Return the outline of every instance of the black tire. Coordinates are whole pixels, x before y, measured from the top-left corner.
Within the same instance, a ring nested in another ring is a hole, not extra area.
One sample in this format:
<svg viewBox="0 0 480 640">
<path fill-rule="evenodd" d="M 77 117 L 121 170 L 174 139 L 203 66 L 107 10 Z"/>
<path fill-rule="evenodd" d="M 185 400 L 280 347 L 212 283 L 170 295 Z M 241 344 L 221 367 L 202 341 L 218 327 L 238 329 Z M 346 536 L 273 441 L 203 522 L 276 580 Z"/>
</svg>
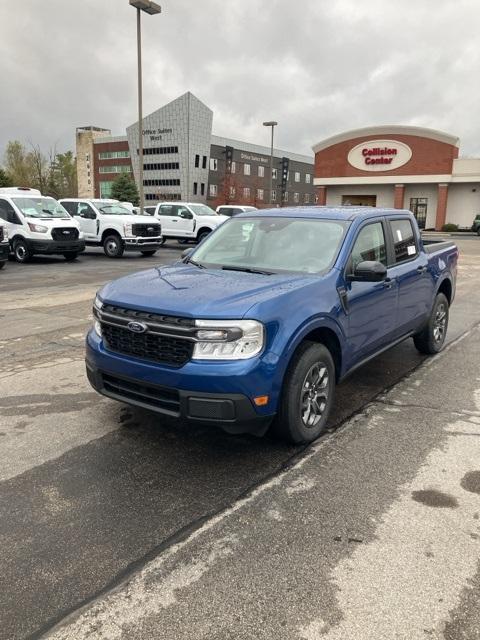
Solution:
<svg viewBox="0 0 480 640">
<path fill-rule="evenodd" d="M 150 250 L 148 251 L 141 251 L 142 256 L 149 257 L 153 256 L 156 252 L 156 250 Z"/>
<path fill-rule="evenodd" d="M 25 240 L 19 238 L 14 241 L 13 245 L 13 249 L 15 260 L 20 263 L 25 263 L 29 262 L 33 255 L 28 244 Z"/>
<path fill-rule="evenodd" d="M 204 230 L 200 232 L 197 237 L 197 243 L 201 243 L 211 232 L 210 230 Z"/>
<path fill-rule="evenodd" d="M 103 242 L 103 246 L 105 255 L 110 258 L 119 258 L 123 256 L 124 250 L 124 245 L 122 240 L 118 234 L 114 233 L 106 236 Z"/>
<path fill-rule="evenodd" d="M 0 270 L 4 268 L 6 264 L 6 261 L 0 261 Z"/>
<path fill-rule="evenodd" d="M 64 257 L 67 262 L 71 262 L 75 260 L 78 256 L 78 252 L 67 252 L 63 254 Z"/>
<path fill-rule="evenodd" d="M 165 237 L 161 237 L 163 238 L 157 243 L 161 246 L 163 246 L 165 243 L 166 242 L 166 238 Z"/>
<path fill-rule="evenodd" d="M 436 297 L 429 320 L 424 329 L 413 337 L 414 343 L 418 351 L 422 353 L 431 355 L 439 352 L 443 348 L 448 327 L 449 313 L 449 305 L 448 300 L 443 293 L 439 293 Z"/>
<path fill-rule="evenodd" d="M 306 341 L 300 345 L 289 366 L 285 377 L 277 415 L 273 425 L 273 432 L 281 438 L 295 444 L 306 443 L 313 441 L 324 431 L 333 404 L 335 392 L 335 366 L 330 351 L 322 344 Z"/>
</svg>

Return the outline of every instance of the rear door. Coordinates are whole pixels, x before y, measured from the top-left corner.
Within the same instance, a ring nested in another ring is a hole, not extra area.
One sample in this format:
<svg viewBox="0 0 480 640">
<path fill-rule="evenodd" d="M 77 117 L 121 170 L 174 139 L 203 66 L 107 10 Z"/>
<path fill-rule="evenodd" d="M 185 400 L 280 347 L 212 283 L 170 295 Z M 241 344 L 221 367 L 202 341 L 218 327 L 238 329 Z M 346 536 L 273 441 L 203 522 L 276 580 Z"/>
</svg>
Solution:
<svg viewBox="0 0 480 640">
<path fill-rule="evenodd" d="M 351 353 L 349 367 L 358 362 L 368 357 L 393 341 L 396 326 L 397 298 L 398 293 L 396 280 L 388 270 L 386 281 L 376 282 L 354 282 L 348 281 L 347 275 L 353 272 L 357 264 L 363 261 L 377 261 L 387 266 L 387 239 L 384 219 L 378 219 L 365 223 L 358 231 L 347 264 L 345 274 L 348 313 L 347 330 L 348 341 Z"/>
<path fill-rule="evenodd" d="M 420 250 L 419 243 L 410 217 L 399 217 L 397 218 L 387 218 L 387 227 L 389 246 L 389 270 L 398 282 L 399 295 L 397 317 L 397 336 L 399 337 L 417 329 L 424 323 L 429 314 L 433 298 L 434 284 L 433 277 L 429 269 L 428 256 Z"/>
</svg>

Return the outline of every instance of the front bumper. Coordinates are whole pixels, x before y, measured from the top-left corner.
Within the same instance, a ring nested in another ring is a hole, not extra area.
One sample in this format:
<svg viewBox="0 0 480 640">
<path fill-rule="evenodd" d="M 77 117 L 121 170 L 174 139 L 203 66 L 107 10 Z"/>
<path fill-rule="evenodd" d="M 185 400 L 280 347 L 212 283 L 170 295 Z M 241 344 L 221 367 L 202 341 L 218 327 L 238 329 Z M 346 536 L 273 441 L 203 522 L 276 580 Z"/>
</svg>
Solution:
<svg viewBox="0 0 480 640">
<path fill-rule="evenodd" d="M 9 244 L 8 242 L 2 243 L 4 242 L 0 243 L 0 261 L 5 261 L 8 259 L 10 248 L 9 249 Z"/>
<path fill-rule="evenodd" d="M 46 255 L 53 254 L 62 254 L 70 252 L 82 253 L 85 249 L 85 240 L 67 241 L 56 241 L 47 239 L 45 240 L 28 240 L 28 243 L 33 253 Z"/>
<path fill-rule="evenodd" d="M 104 348 L 101 340 L 92 330 L 87 338 L 86 368 L 90 384 L 100 393 L 114 399 L 177 419 L 219 426 L 228 433 L 250 433 L 261 435 L 266 431 L 276 412 L 276 395 L 272 387 L 274 362 L 262 362 L 260 358 L 244 361 L 217 363 L 190 362 L 180 368 L 164 366 L 108 351 Z M 267 406 L 257 407 L 253 404 L 252 398 L 261 395 L 268 395 L 271 399 Z"/>
<path fill-rule="evenodd" d="M 124 238 L 124 248 L 127 252 L 129 250 L 140 251 L 144 251 L 157 250 L 162 246 L 163 242 L 163 236 L 153 237 L 138 237 Z"/>
</svg>

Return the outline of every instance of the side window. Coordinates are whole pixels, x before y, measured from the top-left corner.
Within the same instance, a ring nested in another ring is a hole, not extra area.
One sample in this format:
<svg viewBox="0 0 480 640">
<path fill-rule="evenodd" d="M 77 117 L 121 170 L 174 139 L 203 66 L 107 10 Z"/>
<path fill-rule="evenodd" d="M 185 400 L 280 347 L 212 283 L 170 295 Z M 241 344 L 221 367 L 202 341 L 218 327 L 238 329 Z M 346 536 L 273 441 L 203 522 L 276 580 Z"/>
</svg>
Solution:
<svg viewBox="0 0 480 640">
<path fill-rule="evenodd" d="M 79 202 L 78 204 L 77 215 L 81 216 L 82 214 L 86 214 L 93 219 L 96 218 L 96 214 L 94 210 L 88 203 L 84 202 Z"/>
<path fill-rule="evenodd" d="M 66 209 L 69 214 L 73 216 L 77 216 L 78 214 L 78 206 L 76 202 L 61 202 L 62 206 Z"/>
<path fill-rule="evenodd" d="M 395 264 L 412 259 L 417 256 L 418 252 L 416 244 L 414 232 L 412 226 L 411 221 L 407 219 L 400 219 L 396 220 L 390 220 L 389 223 L 393 238 L 395 260 Z"/>
<path fill-rule="evenodd" d="M 22 224 L 18 217 L 14 209 L 10 203 L 6 200 L 0 199 L 0 218 L 12 224 Z"/>
<path fill-rule="evenodd" d="M 358 235 L 351 253 L 351 271 L 353 271 L 360 262 L 367 261 L 377 261 L 387 266 L 385 237 L 382 224 L 380 222 L 370 224 L 362 228 Z"/>
<path fill-rule="evenodd" d="M 159 208 L 159 215 L 162 216 L 172 216 L 176 215 L 176 207 L 172 206 L 173 205 L 161 205 Z M 175 213 L 173 210 L 175 208 Z"/>
</svg>

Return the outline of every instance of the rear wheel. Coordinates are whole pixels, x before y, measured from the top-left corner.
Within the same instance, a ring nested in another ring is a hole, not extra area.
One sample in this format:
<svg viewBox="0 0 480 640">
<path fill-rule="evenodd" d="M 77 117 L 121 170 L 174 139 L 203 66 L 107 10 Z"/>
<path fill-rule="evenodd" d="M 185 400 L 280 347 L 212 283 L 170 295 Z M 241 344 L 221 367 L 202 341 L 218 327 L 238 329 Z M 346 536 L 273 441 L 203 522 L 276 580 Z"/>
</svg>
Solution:
<svg viewBox="0 0 480 640">
<path fill-rule="evenodd" d="M 335 388 L 335 366 L 329 350 L 322 344 L 310 342 L 304 342 L 298 349 L 288 369 L 284 383 L 278 412 L 273 427 L 274 432 L 283 439 L 295 444 L 311 442 L 317 438 L 325 429 L 334 398 Z"/>
<path fill-rule="evenodd" d="M 209 230 L 204 230 L 200 231 L 197 237 L 197 242 L 200 243 L 209 235 L 211 231 Z"/>
<path fill-rule="evenodd" d="M 26 241 L 22 239 L 15 239 L 13 247 L 14 255 L 17 262 L 21 263 L 25 263 L 29 261 L 33 255 Z"/>
<path fill-rule="evenodd" d="M 421 353 L 430 354 L 436 354 L 443 348 L 448 327 L 449 313 L 449 305 L 448 300 L 443 293 L 439 293 L 436 297 L 430 317 L 427 324 L 422 331 L 413 337 L 414 343 L 416 347 Z"/>
<path fill-rule="evenodd" d="M 77 256 L 78 256 L 78 252 L 67 252 L 63 254 L 64 257 L 67 262 L 71 262 L 75 260 L 76 260 Z"/>
<path fill-rule="evenodd" d="M 141 251 L 142 256 L 149 257 L 153 256 L 156 252 L 156 250 L 150 250 L 148 251 Z"/>
<path fill-rule="evenodd" d="M 104 252 L 107 257 L 112 258 L 119 258 L 123 255 L 124 251 L 124 246 L 122 241 L 119 235 L 115 234 L 111 234 L 106 236 L 103 243 Z"/>
</svg>

